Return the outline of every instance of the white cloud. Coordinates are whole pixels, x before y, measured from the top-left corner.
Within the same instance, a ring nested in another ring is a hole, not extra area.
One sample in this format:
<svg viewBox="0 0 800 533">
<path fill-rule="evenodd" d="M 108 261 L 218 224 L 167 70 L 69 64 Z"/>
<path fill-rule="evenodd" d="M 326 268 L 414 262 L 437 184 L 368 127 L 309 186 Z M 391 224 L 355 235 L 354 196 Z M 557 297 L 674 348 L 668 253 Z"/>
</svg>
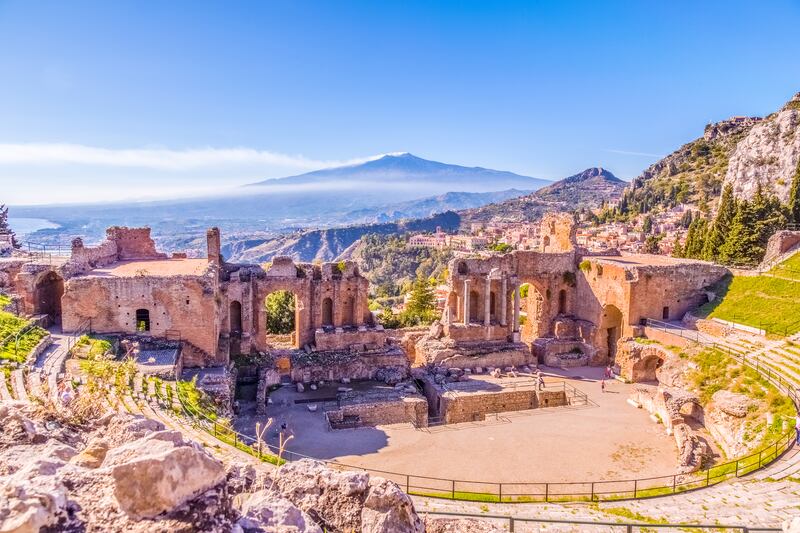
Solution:
<svg viewBox="0 0 800 533">
<path fill-rule="evenodd" d="M 290 155 L 274 152 L 249 148 L 201 148 L 178 150 L 155 148 L 112 149 L 66 143 L 0 143 L 0 165 L 40 166 L 75 165 L 136 168 L 170 171 L 183 171 L 217 167 L 242 166 L 275 166 L 305 170 L 310 170 L 362 163 L 381 157 L 385 154 L 364 158 L 343 161 L 314 160 L 300 155 Z"/>
</svg>

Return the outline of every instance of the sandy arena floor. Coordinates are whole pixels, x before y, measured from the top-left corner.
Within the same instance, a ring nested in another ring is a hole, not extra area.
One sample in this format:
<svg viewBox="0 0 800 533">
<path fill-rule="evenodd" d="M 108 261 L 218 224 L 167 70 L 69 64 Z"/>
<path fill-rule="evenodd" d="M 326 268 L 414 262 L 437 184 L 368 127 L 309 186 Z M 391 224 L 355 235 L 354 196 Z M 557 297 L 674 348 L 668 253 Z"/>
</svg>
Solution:
<svg viewBox="0 0 800 533">
<path fill-rule="evenodd" d="M 587 407 L 539 409 L 491 416 L 482 422 L 451 425 L 418 430 L 408 424 L 333 431 L 328 431 L 321 411 L 310 413 L 305 406 L 282 401 L 295 394 L 293 388 L 284 387 L 272 394 L 271 415 L 275 420 L 268 437 L 269 443 L 277 443 L 277 430 L 284 421 L 294 436 L 288 448 L 293 451 L 322 459 L 335 459 L 345 464 L 399 473 L 468 480 L 515 482 L 528 481 L 576 481 L 629 479 L 674 474 L 677 462 L 675 440 L 665 434 L 663 426 L 653 422 L 645 411 L 633 407 L 626 402 L 630 386 L 617 381 L 606 382 L 606 393 L 601 393 L 599 379 L 604 369 L 584 367 L 567 371 L 543 368 L 548 382 L 557 381 L 564 375 L 571 384 L 588 394 L 592 405 Z M 252 435 L 255 422 L 267 418 L 244 415 L 237 420 L 237 429 Z M 321 396 L 332 396 L 330 391 L 316 391 Z"/>
</svg>

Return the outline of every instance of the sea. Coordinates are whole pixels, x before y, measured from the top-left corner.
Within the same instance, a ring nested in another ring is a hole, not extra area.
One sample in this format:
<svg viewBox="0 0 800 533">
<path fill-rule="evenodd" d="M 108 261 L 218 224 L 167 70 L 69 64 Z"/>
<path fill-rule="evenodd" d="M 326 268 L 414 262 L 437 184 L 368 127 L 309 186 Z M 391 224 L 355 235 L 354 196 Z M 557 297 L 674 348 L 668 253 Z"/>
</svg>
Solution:
<svg viewBox="0 0 800 533">
<path fill-rule="evenodd" d="M 42 229 L 54 229 L 61 226 L 47 219 L 37 218 L 13 217 L 9 217 L 8 222 L 11 229 L 16 233 L 18 238 L 22 239 L 26 236 Z"/>
</svg>

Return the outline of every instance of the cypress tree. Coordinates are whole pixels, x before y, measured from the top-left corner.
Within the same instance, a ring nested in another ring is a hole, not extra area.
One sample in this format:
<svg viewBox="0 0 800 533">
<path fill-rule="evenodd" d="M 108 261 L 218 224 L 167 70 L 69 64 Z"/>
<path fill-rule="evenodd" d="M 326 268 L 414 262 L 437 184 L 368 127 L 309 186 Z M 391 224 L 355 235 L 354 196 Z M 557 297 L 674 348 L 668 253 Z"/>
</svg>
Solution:
<svg viewBox="0 0 800 533">
<path fill-rule="evenodd" d="M 798 163 L 791 186 L 788 206 L 789 214 L 789 221 L 796 224 L 800 224 L 800 160 Z"/>
<path fill-rule="evenodd" d="M 8 208 L 4 205 L 0 203 L 0 234 L 6 234 L 10 235 L 11 239 L 11 243 L 13 247 L 17 248 L 21 245 L 17 242 L 15 233 L 11 229 L 8 222 Z"/>
<path fill-rule="evenodd" d="M 717 214 L 708 236 L 704 244 L 702 258 L 710 261 L 719 260 L 719 251 L 727 239 L 733 219 L 737 211 L 736 201 L 733 195 L 733 189 L 731 184 L 727 184 L 723 189 Z"/>
<path fill-rule="evenodd" d="M 681 258 L 685 256 L 684 254 L 684 250 L 682 246 L 679 238 L 676 238 L 672 254 L 673 257 Z"/>
<path fill-rule="evenodd" d="M 759 262 L 765 250 L 759 245 L 759 237 L 756 227 L 756 210 L 753 203 L 743 200 L 737 203 L 736 213 L 731 223 L 727 239 L 719 250 L 719 260 L 725 264 L 740 265 L 753 265 Z"/>
</svg>

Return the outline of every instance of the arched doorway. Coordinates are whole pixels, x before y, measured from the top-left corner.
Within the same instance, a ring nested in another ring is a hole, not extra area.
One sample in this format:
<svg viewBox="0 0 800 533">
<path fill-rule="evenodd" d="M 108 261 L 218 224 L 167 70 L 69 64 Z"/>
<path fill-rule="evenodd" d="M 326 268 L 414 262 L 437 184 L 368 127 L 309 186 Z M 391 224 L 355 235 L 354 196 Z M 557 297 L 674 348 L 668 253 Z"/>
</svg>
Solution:
<svg viewBox="0 0 800 533">
<path fill-rule="evenodd" d="M 229 314 L 230 328 L 231 333 L 242 333 L 242 307 L 240 302 L 234 300 L 230 304 Z"/>
<path fill-rule="evenodd" d="M 327 297 L 323 299 L 322 306 L 322 326 L 333 326 L 333 302 L 331 298 Z"/>
<path fill-rule="evenodd" d="M 469 322 L 478 322 L 479 312 L 478 306 L 479 300 L 478 293 L 474 290 L 470 292 L 469 313 Z"/>
<path fill-rule="evenodd" d="M 610 304 L 603 306 L 603 313 L 601 321 L 600 332 L 603 337 L 601 338 L 602 345 L 607 351 L 609 362 L 613 362 L 616 354 L 617 342 L 621 336 L 622 322 L 622 313 L 616 306 Z"/>
<path fill-rule="evenodd" d="M 342 316 L 342 321 L 343 325 L 355 325 L 355 300 L 352 296 L 345 299 L 343 311 Z"/>
<path fill-rule="evenodd" d="M 296 297 L 291 291 L 283 290 L 275 290 L 264 299 L 265 322 L 267 343 L 277 347 L 296 347 L 298 337 L 297 332 L 297 312 Z"/>
<path fill-rule="evenodd" d="M 494 322 L 497 320 L 496 315 L 497 308 L 496 301 L 496 294 L 493 290 L 490 294 L 490 321 Z"/>
<path fill-rule="evenodd" d="M 49 317 L 51 322 L 55 324 L 60 324 L 62 315 L 61 302 L 64 292 L 64 280 L 56 272 L 50 271 L 41 278 L 36 284 L 34 291 L 34 314 L 40 315 L 45 314 Z"/>
<path fill-rule="evenodd" d="M 565 289 L 561 289 L 559 292 L 558 309 L 559 314 L 563 315 L 567 313 L 567 294 Z"/>
<path fill-rule="evenodd" d="M 142 333 L 149 332 L 151 324 L 150 319 L 150 315 L 149 310 L 145 309 L 137 309 L 135 313 L 136 323 L 136 331 Z"/>
</svg>

